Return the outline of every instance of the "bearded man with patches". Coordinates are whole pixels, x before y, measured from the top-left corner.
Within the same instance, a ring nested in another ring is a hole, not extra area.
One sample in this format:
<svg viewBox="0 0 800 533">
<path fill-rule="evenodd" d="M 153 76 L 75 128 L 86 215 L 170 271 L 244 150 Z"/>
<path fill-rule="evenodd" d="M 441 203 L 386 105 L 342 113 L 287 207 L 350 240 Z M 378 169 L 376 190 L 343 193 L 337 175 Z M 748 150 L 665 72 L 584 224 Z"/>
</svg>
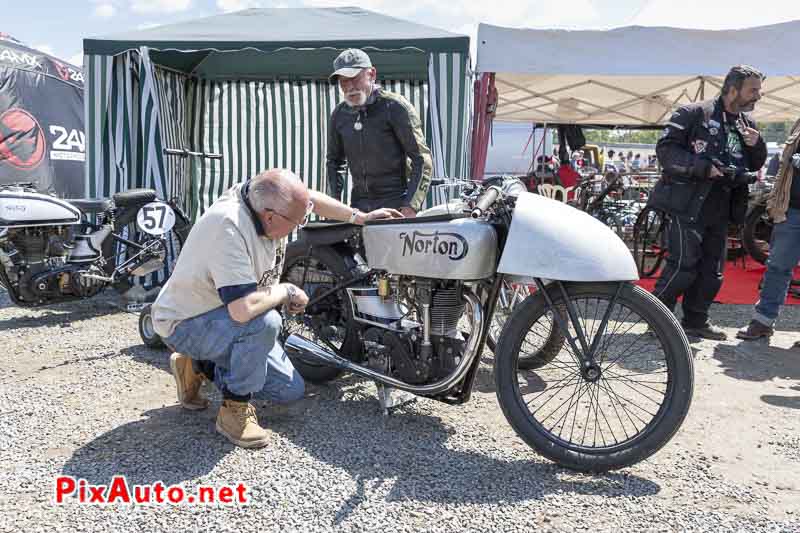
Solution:
<svg viewBox="0 0 800 533">
<path fill-rule="evenodd" d="M 743 224 L 747 208 L 749 172 L 758 170 L 764 165 L 767 155 L 766 145 L 749 114 L 761 97 L 761 86 L 765 76 L 753 67 L 740 65 L 730 69 L 724 81 L 721 93 L 716 99 L 690 104 L 679 108 L 671 117 L 657 145 L 656 151 L 664 173 L 649 197 L 648 205 L 665 210 L 670 216 L 667 261 L 653 292 L 673 312 L 678 298 L 682 295 L 683 325 L 687 335 L 716 340 L 726 340 L 727 334 L 709 321 L 709 309 L 722 284 L 729 222 Z"/>
<path fill-rule="evenodd" d="M 430 185 L 432 166 L 431 153 L 426 143 L 420 120 L 414 108 L 403 96 L 387 91 L 375 83 L 377 72 L 367 54 L 359 49 L 347 49 L 336 58 L 330 81 L 339 85 L 343 100 L 334 110 L 330 118 L 327 143 L 327 168 L 328 194 L 337 199 L 342 199 L 348 172 L 352 178 L 351 206 L 365 213 L 380 208 L 397 208 L 406 217 L 413 217 L 421 208 Z"/>
</svg>

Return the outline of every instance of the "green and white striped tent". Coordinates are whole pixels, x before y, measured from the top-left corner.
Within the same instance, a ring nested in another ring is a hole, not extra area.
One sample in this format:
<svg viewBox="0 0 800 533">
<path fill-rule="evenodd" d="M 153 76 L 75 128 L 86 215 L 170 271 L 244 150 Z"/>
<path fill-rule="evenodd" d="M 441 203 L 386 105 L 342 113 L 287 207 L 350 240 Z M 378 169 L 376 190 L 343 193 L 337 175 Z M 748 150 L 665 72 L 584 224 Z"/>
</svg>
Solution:
<svg viewBox="0 0 800 533">
<path fill-rule="evenodd" d="M 471 81 L 469 38 L 356 8 L 252 9 L 193 21 L 84 41 L 84 70 L 86 77 L 86 197 L 107 197 L 120 190 L 137 187 L 154 187 L 162 198 L 179 197 L 195 218 L 228 187 L 270 167 L 290 168 L 318 191 L 326 189 L 325 158 L 328 119 L 339 98 L 338 88 L 328 82 L 333 60 L 343 48 L 365 48 L 377 69 L 381 85 L 406 97 L 419 111 L 434 158 L 434 176 L 452 178 L 468 176 Z M 164 155 L 166 147 L 222 155 L 221 159 Z"/>
</svg>

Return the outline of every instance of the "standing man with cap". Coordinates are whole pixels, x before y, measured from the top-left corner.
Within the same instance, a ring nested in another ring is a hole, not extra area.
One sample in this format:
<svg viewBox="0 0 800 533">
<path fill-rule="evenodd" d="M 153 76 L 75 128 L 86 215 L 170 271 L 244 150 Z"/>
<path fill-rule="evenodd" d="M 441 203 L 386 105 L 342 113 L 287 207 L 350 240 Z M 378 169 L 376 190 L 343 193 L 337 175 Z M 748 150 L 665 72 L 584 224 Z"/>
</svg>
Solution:
<svg viewBox="0 0 800 533">
<path fill-rule="evenodd" d="M 425 142 L 420 120 L 413 106 L 402 96 L 385 90 L 375 83 L 377 74 L 368 55 L 360 49 L 347 49 L 336 58 L 330 81 L 338 84 L 344 99 L 332 112 L 328 131 L 327 160 L 328 193 L 335 198 L 341 200 L 348 170 L 353 179 L 351 205 L 361 211 L 368 212 L 378 208 L 388 207 L 398 209 L 407 217 L 413 217 L 423 204 L 430 184 L 432 168 L 431 153 Z"/>
</svg>

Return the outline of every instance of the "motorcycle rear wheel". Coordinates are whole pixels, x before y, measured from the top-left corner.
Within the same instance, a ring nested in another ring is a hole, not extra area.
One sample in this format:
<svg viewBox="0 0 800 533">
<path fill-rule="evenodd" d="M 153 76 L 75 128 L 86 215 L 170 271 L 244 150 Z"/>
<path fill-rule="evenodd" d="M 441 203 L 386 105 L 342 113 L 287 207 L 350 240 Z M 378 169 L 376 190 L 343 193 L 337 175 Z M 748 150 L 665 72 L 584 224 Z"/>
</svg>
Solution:
<svg viewBox="0 0 800 533">
<path fill-rule="evenodd" d="M 306 248 L 295 243 L 290 243 L 287 248 L 281 282 L 293 284 L 303 289 L 311 300 L 315 294 L 331 288 L 340 283 L 349 276 L 346 260 L 332 248 L 325 246 L 312 247 L 310 251 Z M 315 311 L 323 306 L 318 305 L 308 307 L 304 313 L 293 316 L 285 315 L 280 339 L 283 343 L 290 334 L 295 333 L 302 335 L 319 344 L 325 346 L 321 339 L 324 338 L 338 347 L 354 347 L 358 345 L 358 333 L 347 326 L 351 321 L 352 311 L 343 290 L 326 298 L 332 300 L 324 307 L 334 307 L 339 310 L 331 320 L 322 321 Z M 306 381 L 317 384 L 325 383 L 337 378 L 343 371 L 338 368 L 321 364 L 317 365 L 295 358 L 291 358 L 294 367 Z M 329 333 L 324 332 L 322 327 L 330 327 Z M 305 283 L 303 277 L 305 271 Z"/>
<path fill-rule="evenodd" d="M 585 372 L 569 343 L 564 343 L 562 350 L 550 364 L 534 371 L 522 369 L 518 363 L 527 346 L 536 342 L 529 334 L 538 321 L 550 311 L 541 293 L 528 298 L 511 317 L 498 347 L 495 368 L 497 396 L 506 418 L 520 437 L 539 453 L 562 466 L 583 472 L 603 472 L 629 466 L 644 460 L 665 445 L 679 429 L 689 410 L 693 388 L 693 369 L 691 352 L 684 332 L 670 311 L 649 293 L 626 282 L 610 312 L 608 324 L 598 346 L 596 361 L 599 376 L 594 380 Z M 590 347 L 602 319 L 617 291 L 619 283 L 567 283 L 565 287 Z M 566 305 L 558 285 L 550 284 L 547 292 L 555 305 Z M 570 335 L 575 336 L 575 327 L 569 323 Z"/>
</svg>

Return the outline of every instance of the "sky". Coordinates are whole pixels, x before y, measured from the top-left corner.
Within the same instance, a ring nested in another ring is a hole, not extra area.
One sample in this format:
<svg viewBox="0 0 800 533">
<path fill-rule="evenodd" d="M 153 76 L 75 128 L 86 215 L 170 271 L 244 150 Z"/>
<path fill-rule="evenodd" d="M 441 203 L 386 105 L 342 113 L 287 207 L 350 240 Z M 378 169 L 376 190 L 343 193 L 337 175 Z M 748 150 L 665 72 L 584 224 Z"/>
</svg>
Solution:
<svg viewBox="0 0 800 533">
<path fill-rule="evenodd" d="M 756 3 L 749 0 L 411 0 L 364 0 L 360 2 L 334 0 L 17 0 L 0 0 L 0 32 L 7 33 L 28 45 L 77 65 L 82 64 L 82 39 L 178 22 L 253 7 L 324 7 L 355 6 L 469 36 L 475 41 L 478 22 L 510 27 L 535 28 L 606 29 L 631 25 L 656 25 L 713 29 L 739 28 L 800 19 L 800 0 L 762 0 Z"/>
</svg>

